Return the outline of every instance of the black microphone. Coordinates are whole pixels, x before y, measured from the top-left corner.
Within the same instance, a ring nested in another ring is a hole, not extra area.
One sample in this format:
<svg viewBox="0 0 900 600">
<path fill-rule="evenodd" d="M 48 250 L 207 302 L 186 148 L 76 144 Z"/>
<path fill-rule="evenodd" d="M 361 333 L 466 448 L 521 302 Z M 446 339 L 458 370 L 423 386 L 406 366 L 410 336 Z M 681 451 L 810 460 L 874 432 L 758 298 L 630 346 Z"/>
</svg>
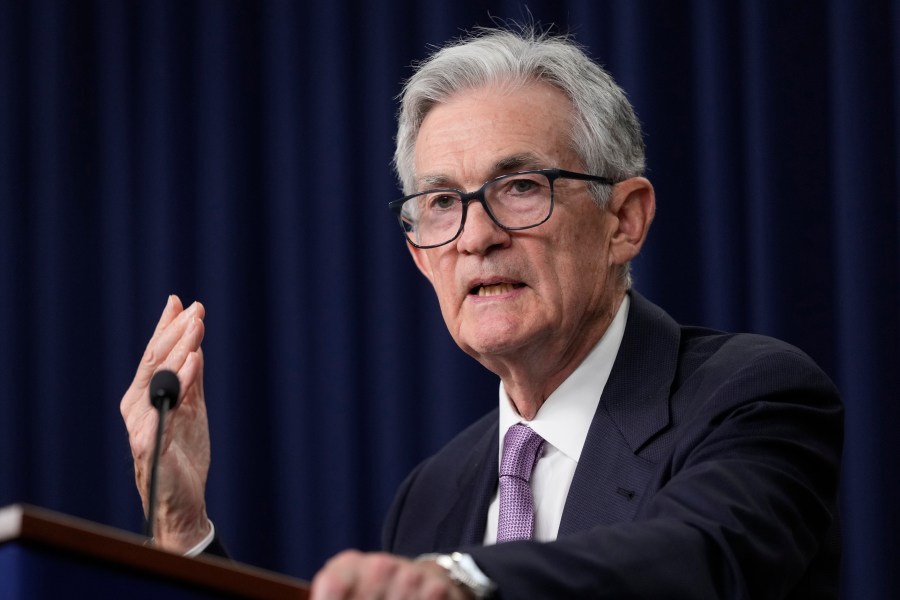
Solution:
<svg viewBox="0 0 900 600">
<path fill-rule="evenodd" d="M 149 388 L 150 402 L 159 412 L 159 416 L 152 462 L 147 519 L 145 525 L 145 535 L 150 538 L 154 537 L 155 518 L 157 499 L 157 485 L 158 465 L 161 448 L 166 416 L 168 411 L 175 408 L 179 399 L 180 389 L 180 384 L 176 374 L 169 370 L 161 370 L 153 376 Z"/>
<path fill-rule="evenodd" d="M 167 408 L 173 408 L 177 403 L 180 390 L 180 383 L 175 373 L 169 370 L 161 370 L 152 377 L 149 389 L 151 403 L 159 411 L 165 402 L 169 401 Z"/>
</svg>

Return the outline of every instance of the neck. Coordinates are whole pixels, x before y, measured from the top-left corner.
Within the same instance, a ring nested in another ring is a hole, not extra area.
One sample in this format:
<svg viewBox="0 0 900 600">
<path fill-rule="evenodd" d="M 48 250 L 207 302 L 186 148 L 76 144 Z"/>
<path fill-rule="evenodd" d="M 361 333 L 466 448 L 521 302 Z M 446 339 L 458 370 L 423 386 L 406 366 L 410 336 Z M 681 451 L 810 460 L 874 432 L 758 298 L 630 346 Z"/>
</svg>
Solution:
<svg viewBox="0 0 900 600">
<path fill-rule="evenodd" d="M 532 420 L 550 395 L 577 369 L 603 336 L 614 318 L 624 298 L 624 293 L 595 323 L 593 327 L 589 327 L 590 333 L 575 340 L 566 340 L 567 344 L 560 348 L 551 344 L 538 344 L 538 351 L 530 354 L 520 353 L 512 360 L 507 357 L 503 360 L 498 360 L 488 367 L 500 376 L 507 394 L 521 417 L 527 420 Z M 552 348 L 552 354 L 548 354 L 547 348 Z"/>
</svg>

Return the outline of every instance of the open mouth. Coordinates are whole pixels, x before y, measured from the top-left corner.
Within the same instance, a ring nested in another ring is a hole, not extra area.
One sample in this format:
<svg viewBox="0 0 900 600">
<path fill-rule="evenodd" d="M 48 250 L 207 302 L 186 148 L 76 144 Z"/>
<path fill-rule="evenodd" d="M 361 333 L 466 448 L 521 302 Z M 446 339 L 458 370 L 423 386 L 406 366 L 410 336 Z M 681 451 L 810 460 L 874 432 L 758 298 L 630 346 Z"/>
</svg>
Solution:
<svg viewBox="0 0 900 600">
<path fill-rule="evenodd" d="M 502 282 L 504 283 L 488 284 L 480 284 L 474 287 L 470 290 L 470 294 L 482 297 L 486 297 L 495 296 L 508 293 L 514 290 L 525 286 L 525 283 L 514 283 Z"/>
</svg>

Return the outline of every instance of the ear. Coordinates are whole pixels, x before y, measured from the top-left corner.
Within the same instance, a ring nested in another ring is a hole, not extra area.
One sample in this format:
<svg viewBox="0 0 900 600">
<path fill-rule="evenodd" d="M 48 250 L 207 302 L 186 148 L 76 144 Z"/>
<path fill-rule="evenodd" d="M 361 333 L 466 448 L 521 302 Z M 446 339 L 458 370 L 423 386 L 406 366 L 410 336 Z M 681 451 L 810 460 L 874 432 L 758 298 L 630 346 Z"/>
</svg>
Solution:
<svg viewBox="0 0 900 600">
<path fill-rule="evenodd" d="M 407 245 L 414 262 L 419 270 L 433 285 L 434 283 L 432 270 L 425 250 L 416 247 L 411 244 L 407 243 Z"/>
<path fill-rule="evenodd" d="M 655 214 L 655 194 L 651 182 L 643 177 L 634 177 L 621 182 L 614 187 L 607 209 L 617 218 L 617 225 L 610 241 L 610 264 L 624 265 L 635 257 L 640 251 L 649 231 L 650 226 Z"/>
</svg>

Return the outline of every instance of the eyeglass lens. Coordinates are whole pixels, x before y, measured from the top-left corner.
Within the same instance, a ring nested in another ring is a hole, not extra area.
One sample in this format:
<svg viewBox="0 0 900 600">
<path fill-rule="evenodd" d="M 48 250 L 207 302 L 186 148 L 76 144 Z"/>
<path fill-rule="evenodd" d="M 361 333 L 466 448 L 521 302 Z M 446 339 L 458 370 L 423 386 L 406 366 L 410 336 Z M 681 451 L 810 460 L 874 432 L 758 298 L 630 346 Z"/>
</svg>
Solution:
<svg viewBox="0 0 900 600">
<path fill-rule="evenodd" d="M 407 200 L 402 206 L 401 215 L 407 233 L 414 243 L 425 246 L 442 244 L 454 238 L 462 227 L 464 201 L 483 197 L 488 211 L 500 226 L 511 229 L 532 227 L 546 220 L 550 212 L 552 192 L 550 179 L 543 173 L 521 173 L 495 179 L 489 182 L 478 191 L 461 195 L 458 191 L 445 189 L 424 192 Z"/>
</svg>

